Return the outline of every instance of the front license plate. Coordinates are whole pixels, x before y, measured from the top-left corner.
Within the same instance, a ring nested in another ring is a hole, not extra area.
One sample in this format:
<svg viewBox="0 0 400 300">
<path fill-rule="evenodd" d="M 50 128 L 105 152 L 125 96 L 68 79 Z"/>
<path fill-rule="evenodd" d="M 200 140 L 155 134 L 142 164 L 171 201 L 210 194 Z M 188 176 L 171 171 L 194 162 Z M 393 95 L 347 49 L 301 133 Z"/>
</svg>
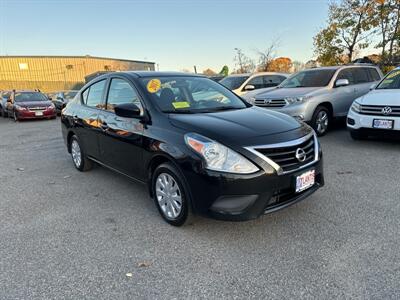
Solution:
<svg viewBox="0 0 400 300">
<path fill-rule="evenodd" d="M 296 193 L 303 191 L 311 187 L 315 184 L 315 170 L 310 170 L 296 177 Z"/>
<path fill-rule="evenodd" d="M 373 128 L 384 129 L 393 129 L 394 125 L 394 121 L 393 120 L 375 119 L 373 121 Z"/>
<path fill-rule="evenodd" d="M 43 112 L 39 111 L 37 111 L 36 113 L 35 111 L 35 116 L 43 116 Z"/>
</svg>

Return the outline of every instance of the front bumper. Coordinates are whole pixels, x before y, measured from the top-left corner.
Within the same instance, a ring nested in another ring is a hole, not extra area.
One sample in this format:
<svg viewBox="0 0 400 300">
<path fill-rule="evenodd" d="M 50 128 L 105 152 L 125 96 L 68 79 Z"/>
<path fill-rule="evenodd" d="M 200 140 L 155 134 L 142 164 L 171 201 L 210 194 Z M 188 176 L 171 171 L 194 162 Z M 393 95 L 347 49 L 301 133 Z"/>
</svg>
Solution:
<svg viewBox="0 0 400 300">
<path fill-rule="evenodd" d="M 36 112 L 32 111 L 19 110 L 21 111 L 17 111 L 18 119 L 39 119 L 52 118 L 56 117 L 56 111 L 54 110 L 46 110 L 42 112 L 42 115 L 36 115 Z"/>
<path fill-rule="evenodd" d="M 264 108 L 271 109 L 291 116 L 299 119 L 303 121 L 307 122 L 311 121 L 314 110 L 313 108 L 309 108 L 309 105 L 311 105 L 311 103 L 306 101 L 306 102 L 296 104 L 288 105 L 284 107 L 280 108 L 266 107 L 261 107 Z"/>
<path fill-rule="evenodd" d="M 191 190 L 193 202 L 192 207 L 195 213 L 210 217 L 217 219 L 235 221 L 244 221 L 254 219 L 266 213 L 273 212 L 293 204 L 307 197 L 324 185 L 323 166 L 322 156 L 320 160 L 308 167 L 289 174 L 282 175 L 272 174 L 266 174 L 263 170 L 251 175 L 243 175 L 223 174 L 209 171 L 205 174 L 196 174 L 192 172 L 185 171 L 185 175 Z M 299 193 L 295 193 L 295 177 L 311 169 L 315 169 L 315 185 L 308 189 Z"/>
<path fill-rule="evenodd" d="M 374 129 L 373 126 L 373 120 L 376 119 L 393 120 L 394 122 L 394 126 L 392 130 L 389 131 L 400 131 L 400 117 L 386 116 L 374 115 L 370 115 L 360 114 L 350 109 L 347 118 L 347 127 L 352 130 L 366 129 L 370 129 L 374 131 L 379 131 L 382 129 Z"/>
</svg>

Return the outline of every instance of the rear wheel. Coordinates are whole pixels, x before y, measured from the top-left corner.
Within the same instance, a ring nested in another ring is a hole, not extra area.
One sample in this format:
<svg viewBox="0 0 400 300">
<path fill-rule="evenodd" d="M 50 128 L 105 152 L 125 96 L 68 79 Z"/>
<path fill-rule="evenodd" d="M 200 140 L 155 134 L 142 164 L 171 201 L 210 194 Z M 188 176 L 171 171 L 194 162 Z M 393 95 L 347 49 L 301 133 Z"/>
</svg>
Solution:
<svg viewBox="0 0 400 300">
<path fill-rule="evenodd" d="M 155 203 L 161 215 L 165 221 L 174 226 L 181 226 L 188 222 L 190 215 L 191 217 L 190 208 L 189 194 L 184 183 L 183 177 L 177 168 L 170 163 L 164 163 L 157 167 L 152 176 L 152 191 Z"/>
<path fill-rule="evenodd" d="M 92 162 L 88 159 L 83 150 L 80 142 L 78 138 L 74 135 L 71 139 L 70 141 L 70 145 L 71 157 L 74 164 L 76 168 L 80 171 L 87 171 L 91 169 L 92 167 Z"/>
<path fill-rule="evenodd" d="M 323 106 L 319 106 L 315 111 L 312 118 L 311 123 L 311 125 L 317 134 L 318 136 L 322 136 L 326 134 L 329 128 L 331 116 L 330 118 L 330 112 L 327 108 Z"/>
</svg>

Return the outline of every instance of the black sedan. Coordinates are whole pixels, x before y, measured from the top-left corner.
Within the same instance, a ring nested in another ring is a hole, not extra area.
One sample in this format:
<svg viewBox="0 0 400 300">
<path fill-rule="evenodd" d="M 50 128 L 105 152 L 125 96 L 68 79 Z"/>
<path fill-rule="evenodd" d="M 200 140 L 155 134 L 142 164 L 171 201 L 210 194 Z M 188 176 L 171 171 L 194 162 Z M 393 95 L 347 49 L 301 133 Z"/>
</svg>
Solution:
<svg viewBox="0 0 400 300">
<path fill-rule="evenodd" d="M 281 113 L 265 110 L 252 106 L 218 83 L 201 76 L 178 73 L 148 72 L 118 72 L 101 76 L 84 86 L 62 113 L 62 131 L 69 152 L 76 168 L 81 171 L 89 170 L 94 162 L 100 164 L 137 181 L 148 185 L 149 192 L 163 218 L 170 224 L 179 226 L 185 223 L 191 213 L 203 215 L 225 220 L 247 220 L 256 218 L 263 214 L 286 207 L 312 194 L 324 184 L 321 149 L 315 133 L 309 126 Z"/>
</svg>

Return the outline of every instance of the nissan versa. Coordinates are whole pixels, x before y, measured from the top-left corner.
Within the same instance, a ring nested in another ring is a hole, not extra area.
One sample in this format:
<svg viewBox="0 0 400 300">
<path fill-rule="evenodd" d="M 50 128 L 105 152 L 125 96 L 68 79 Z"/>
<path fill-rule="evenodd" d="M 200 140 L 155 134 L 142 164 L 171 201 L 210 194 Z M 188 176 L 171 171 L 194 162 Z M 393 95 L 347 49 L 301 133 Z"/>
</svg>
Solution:
<svg viewBox="0 0 400 300">
<path fill-rule="evenodd" d="M 191 212 L 224 220 L 248 220 L 285 207 L 309 196 L 324 184 L 321 149 L 314 131 L 307 125 L 287 115 L 252 106 L 221 85 L 205 77 L 178 73 L 146 72 L 120 72 L 103 75 L 86 84 L 62 112 L 62 132 L 75 167 L 81 171 L 89 170 L 93 161 L 148 185 L 150 194 L 163 218 L 169 223 L 176 226 L 184 224 Z"/>
</svg>

